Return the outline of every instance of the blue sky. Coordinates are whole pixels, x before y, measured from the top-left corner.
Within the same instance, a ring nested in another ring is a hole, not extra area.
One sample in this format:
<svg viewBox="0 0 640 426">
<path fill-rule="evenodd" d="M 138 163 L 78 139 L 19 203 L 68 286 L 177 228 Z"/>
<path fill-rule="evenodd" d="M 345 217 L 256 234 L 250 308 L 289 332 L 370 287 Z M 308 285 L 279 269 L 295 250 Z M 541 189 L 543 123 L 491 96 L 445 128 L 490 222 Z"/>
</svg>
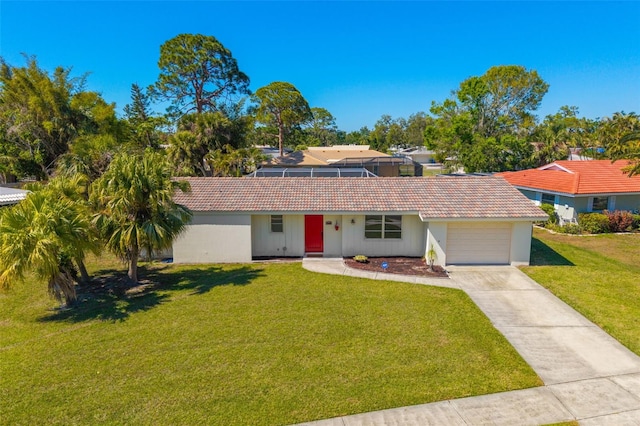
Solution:
<svg viewBox="0 0 640 426">
<path fill-rule="evenodd" d="M 540 117 L 557 112 L 562 105 L 576 105 L 585 118 L 605 117 L 619 111 L 640 113 L 640 2 L 416 2 L 292 2 L 143 1 L 139 2 L 95 1 L 1 1 L 0 6 L 0 55 L 12 65 L 23 66 L 22 52 L 36 56 L 41 67 L 51 71 L 57 65 L 73 68 L 75 76 L 89 71 L 87 89 L 99 91 L 107 101 L 116 103 L 119 110 L 130 100 L 130 85 L 135 82 L 145 87 L 156 80 L 160 44 L 180 33 L 198 33 L 216 36 L 233 54 L 242 70 L 250 77 L 252 91 L 273 81 L 289 81 L 301 91 L 311 106 L 324 107 L 334 115 L 340 128 L 349 131 L 372 125 L 383 114 L 405 118 L 418 111 L 428 112 L 432 100 L 442 101 L 467 77 L 483 74 L 490 66 L 515 64 L 536 70 L 551 87 L 537 113 Z"/>
</svg>

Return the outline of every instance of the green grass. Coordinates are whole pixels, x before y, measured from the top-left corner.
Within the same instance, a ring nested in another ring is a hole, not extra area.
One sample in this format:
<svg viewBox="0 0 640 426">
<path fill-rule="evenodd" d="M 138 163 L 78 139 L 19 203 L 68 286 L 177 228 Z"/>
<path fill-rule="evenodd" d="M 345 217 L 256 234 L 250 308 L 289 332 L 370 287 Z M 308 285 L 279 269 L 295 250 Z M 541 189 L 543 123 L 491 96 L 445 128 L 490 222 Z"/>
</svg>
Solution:
<svg viewBox="0 0 640 426">
<path fill-rule="evenodd" d="M 522 268 L 525 273 L 598 325 L 634 352 L 640 355 L 640 234 L 607 234 L 590 237 L 558 235 L 535 229 L 532 249 L 531 266 Z"/>
<path fill-rule="evenodd" d="M 27 282 L 0 296 L 0 423 L 23 424 L 287 424 L 362 412 L 541 385 L 541 381 L 462 291 L 310 273 L 298 263 L 207 266 L 146 265 L 141 273 L 149 281 L 137 291 L 125 291 L 117 262 L 101 260 L 89 265 L 102 276 L 91 294 L 83 293 L 80 306 L 68 311 L 51 310 L 56 304 L 46 297 L 44 286 Z"/>
</svg>

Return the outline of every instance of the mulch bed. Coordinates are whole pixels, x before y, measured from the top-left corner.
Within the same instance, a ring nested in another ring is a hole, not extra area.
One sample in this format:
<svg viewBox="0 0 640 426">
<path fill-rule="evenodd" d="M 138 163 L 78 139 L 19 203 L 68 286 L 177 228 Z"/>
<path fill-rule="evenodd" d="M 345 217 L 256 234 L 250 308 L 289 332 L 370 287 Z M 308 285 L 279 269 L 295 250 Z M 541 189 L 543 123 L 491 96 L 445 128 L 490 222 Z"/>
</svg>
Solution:
<svg viewBox="0 0 640 426">
<path fill-rule="evenodd" d="M 425 261 L 420 258 L 410 257 L 369 257 L 367 263 L 357 262 L 350 257 L 344 259 L 344 263 L 351 268 L 373 272 L 386 272 L 382 267 L 382 262 L 387 262 L 388 267 L 386 273 L 421 276 L 428 277 L 438 277 L 445 278 L 449 276 L 442 267 L 435 265 L 433 271 L 430 271 Z"/>
</svg>

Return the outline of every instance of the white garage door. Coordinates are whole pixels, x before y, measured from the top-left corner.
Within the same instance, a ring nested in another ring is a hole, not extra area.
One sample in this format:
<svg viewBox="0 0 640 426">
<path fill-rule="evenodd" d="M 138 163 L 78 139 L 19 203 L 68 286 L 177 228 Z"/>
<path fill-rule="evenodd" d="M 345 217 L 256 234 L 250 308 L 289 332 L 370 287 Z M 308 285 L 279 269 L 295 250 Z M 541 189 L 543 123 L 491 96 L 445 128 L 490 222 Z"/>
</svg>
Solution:
<svg viewBox="0 0 640 426">
<path fill-rule="evenodd" d="M 511 223 L 456 223 L 448 225 L 447 236 L 446 260 L 447 264 L 510 264 Z"/>
</svg>

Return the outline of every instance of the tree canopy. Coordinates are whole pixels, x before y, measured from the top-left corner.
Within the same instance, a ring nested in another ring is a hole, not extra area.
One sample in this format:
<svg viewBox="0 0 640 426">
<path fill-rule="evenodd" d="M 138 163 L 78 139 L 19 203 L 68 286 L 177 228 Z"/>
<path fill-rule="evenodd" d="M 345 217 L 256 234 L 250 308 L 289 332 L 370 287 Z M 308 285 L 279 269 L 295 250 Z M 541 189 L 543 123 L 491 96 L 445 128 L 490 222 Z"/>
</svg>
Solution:
<svg viewBox="0 0 640 426">
<path fill-rule="evenodd" d="M 214 111 L 221 109 L 223 104 L 236 94 L 249 94 L 249 77 L 240 70 L 236 60 L 230 51 L 221 44 L 215 37 L 198 34 L 181 34 L 164 43 L 160 48 L 160 58 L 158 62 L 160 73 L 157 81 L 153 87 L 153 91 L 158 97 L 170 101 L 174 111 L 179 113 Z"/>
<path fill-rule="evenodd" d="M 42 180 L 53 173 L 57 159 L 68 151 L 70 144 L 79 137 L 101 134 L 116 135 L 120 129 L 115 113 L 115 105 L 106 103 L 97 93 L 84 90 L 84 76 L 75 78 L 71 77 L 71 68 L 57 67 L 52 75 L 40 68 L 34 57 L 27 57 L 27 64 L 23 67 L 12 66 L 2 61 L 0 65 L 0 171 L 4 176 L 5 182 L 11 175 L 19 178 L 33 176 Z"/>
<path fill-rule="evenodd" d="M 530 167 L 532 150 L 528 140 L 535 128 L 536 120 L 533 113 L 539 106 L 549 86 L 534 70 L 530 71 L 521 66 L 497 66 L 489 69 L 484 75 L 471 77 L 462 82 L 451 98 L 441 103 L 432 102 L 431 112 L 436 119 L 425 128 L 425 140 L 428 147 L 435 150 L 439 159 L 447 163 L 453 168 L 463 167 L 467 171 L 499 171 Z M 517 164 L 513 163 L 513 159 L 523 159 Z"/>
<path fill-rule="evenodd" d="M 257 90 L 254 95 L 253 100 L 257 104 L 256 113 L 256 120 L 268 126 L 273 126 L 277 131 L 277 136 L 280 156 L 282 156 L 286 136 L 295 126 L 299 126 L 309 122 L 313 119 L 313 114 L 306 100 L 294 85 L 287 82 L 273 82 Z"/>
</svg>

